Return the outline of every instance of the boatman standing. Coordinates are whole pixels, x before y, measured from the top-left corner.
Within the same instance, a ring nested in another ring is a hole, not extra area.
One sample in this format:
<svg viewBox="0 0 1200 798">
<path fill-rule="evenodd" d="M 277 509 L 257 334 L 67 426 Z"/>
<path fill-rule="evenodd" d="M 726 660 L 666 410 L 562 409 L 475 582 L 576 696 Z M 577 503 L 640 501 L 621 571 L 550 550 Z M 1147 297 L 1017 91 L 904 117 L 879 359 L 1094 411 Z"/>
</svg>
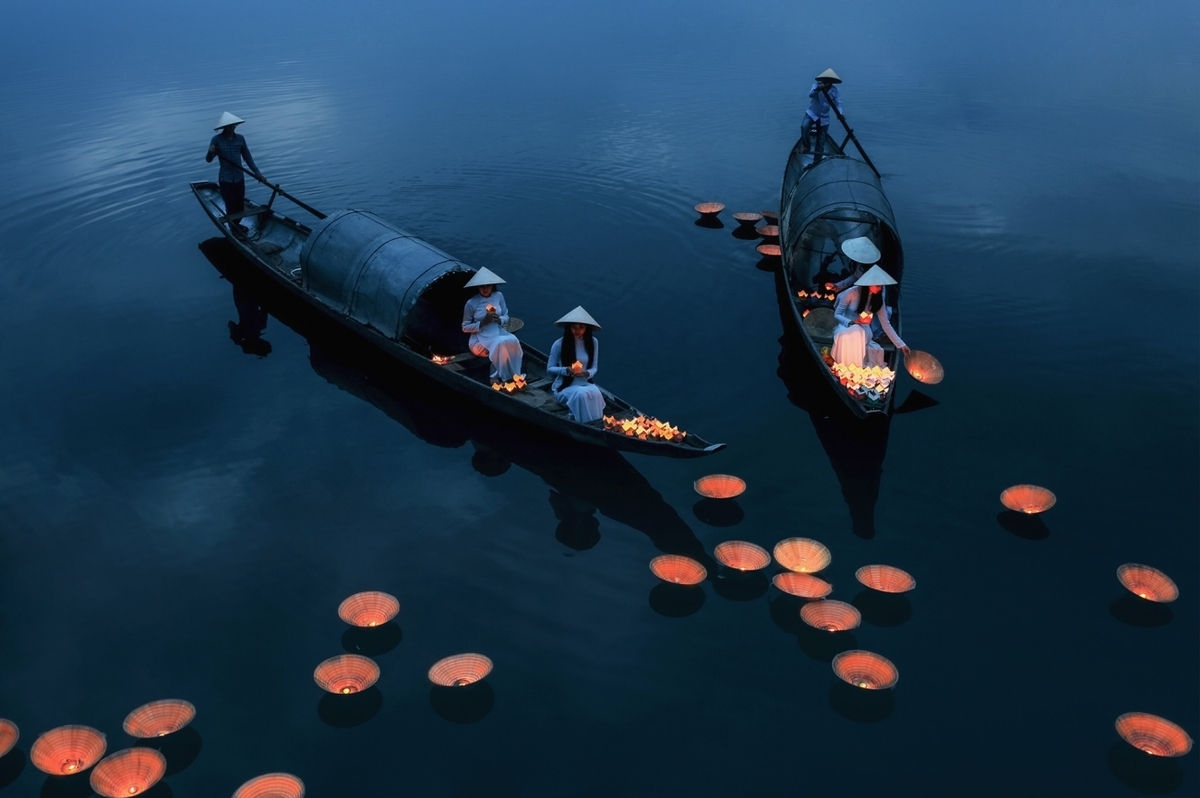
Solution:
<svg viewBox="0 0 1200 798">
<path fill-rule="evenodd" d="M 245 189 L 244 173 L 242 167 L 243 162 L 260 181 L 267 182 L 254 162 L 243 135 L 235 131 L 236 126 L 243 123 L 242 119 L 225 110 L 214 129 L 219 132 L 212 137 L 206 156 L 206 163 L 219 157 L 219 189 L 225 204 L 231 231 L 236 235 L 245 235 L 248 231 L 237 215 L 244 211 Z"/>
<path fill-rule="evenodd" d="M 832 68 L 828 68 L 815 77 L 813 84 L 808 95 L 810 102 L 805 114 L 802 136 L 802 167 L 808 167 L 821 159 L 825 137 L 830 123 L 831 102 L 840 115 L 843 110 L 836 84 L 840 84 L 842 80 Z"/>
</svg>

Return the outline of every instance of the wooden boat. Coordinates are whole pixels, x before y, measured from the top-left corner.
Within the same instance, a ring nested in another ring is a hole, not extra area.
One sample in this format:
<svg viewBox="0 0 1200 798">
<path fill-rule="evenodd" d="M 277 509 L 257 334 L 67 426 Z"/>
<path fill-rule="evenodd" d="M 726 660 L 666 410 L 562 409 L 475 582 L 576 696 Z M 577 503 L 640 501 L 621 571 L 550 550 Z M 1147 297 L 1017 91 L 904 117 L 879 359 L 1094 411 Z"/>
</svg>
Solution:
<svg viewBox="0 0 1200 798">
<path fill-rule="evenodd" d="M 892 209 L 884 193 L 878 173 L 840 114 L 848 136 L 840 143 L 826 135 L 823 156 L 814 163 L 798 141 L 789 156 L 782 185 L 780 223 L 781 290 L 804 347 L 821 368 L 827 382 L 855 416 L 862 418 L 891 412 L 900 356 L 886 336 L 880 343 L 884 347 L 886 372 L 850 373 L 834 364 L 830 355 L 836 323 L 833 314 L 836 295 L 825 286 L 849 273 L 849 263 L 840 250 L 841 243 L 853 237 L 868 236 L 881 252 L 880 264 L 899 284 L 885 287 L 885 302 L 892 308 L 891 323 L 899 334 L 901 327 L 899 300 L 903 269 L 903 252 Z M 853 156 L 845 147 L 852 140 L 861 158 Z"/>
<path fill-rule="evenodd" d="M 622 451 L 677 457 L 698 457 L 721 450 L 725 443 L 710 443 L 690 431 L 649 416 L 602 387 L 606 403 L 603 422 L 581 423 L 571 419 L 549 390 L 553 380 L 546 372 L 548 355 L 523 341 L 524 386 L 515 381 L 493 385 L 489 378 L 490 362 L 468 352 L 467 337 L 461 330 L 462 307 L 470 292 L 463 286 L 476 270 L 424 241 L 397 228 L 372 213 L 349 209 L 325 215 L 275 187 L 266 205 L 247 201 L 243 212 L 229 219 L 216 182 L 193 182 L 190 187 L 210 219 L 258 273 L 397 362 L 515 420 L 583 442 Z M 277 194 L 282 194 L 318 218 L 312 225 L 303 224 L 272 209 Z"/>
</svg>

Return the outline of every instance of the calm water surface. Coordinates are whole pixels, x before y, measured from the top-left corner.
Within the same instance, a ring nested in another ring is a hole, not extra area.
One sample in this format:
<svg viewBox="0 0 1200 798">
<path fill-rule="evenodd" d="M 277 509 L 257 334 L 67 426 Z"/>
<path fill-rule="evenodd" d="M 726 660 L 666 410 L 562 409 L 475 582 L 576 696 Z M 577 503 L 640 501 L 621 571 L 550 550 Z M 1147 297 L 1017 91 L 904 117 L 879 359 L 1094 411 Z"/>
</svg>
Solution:
<svg viewBox="0 0 1200 798">
<path fill-rule="evenodd" d="M 976 10 L 942 2 L 801 8 L 792 3 L 494 4 L 464 1 L 409 9 L 379 3 L 119 4 L 47 3 L 15 13 L 0 33 L 3 205 L 0 221 L 0 432 L 0 714 L 21 726 L 17 750 L 0 761 L 0 796 L 83 795 L 87 788 L 45 778 L 27 756 L 38 734 L 62 723 L 88 723 L 125 748 L 124 714 L 152 698 L 184 697 L 198 706 L 193 725 L 162 744 L 171 767 L 153 796 L 225 796 L 260 772 L 296 772 L 312 796 L 499 795 L 867 794 L 1200 795 L 1199 757 L 1153 762 L 1119 741 L 1112 721 L 1126 710 L 1159 713 L 1200 735 L 1200 506 L 1200 327 L 1196 265 L 1200 220 L 1200 12 L 1193 2 L 1010 3 Z M 601 454 L 529 435 L 379 363 L 267 296 L 269 355 L 246 353 L 228 338 L 238 265 L 190 195 L 188 181 L 216 177 L 202 158 L 214 121 L 226 108 L 248 120 L 241 129 L 266 175 L 318 208 L 364 207 L 501 276 L 529 343 L 548 348 L 558 316 L 581 302 L 604 324 L 604 383 L 643 409 L 729 446 L 710 459 L 683 461 Z M 865 430 L 836 420 L 785 338 L 772 274 L 733 232 L 732 211 L 773 209 L 811 75 L 830 65 L 843 76 L 846 113 L 883 176 L 906 245 L 905 339 L 945 363 L 942 385 L 902 384 L 892 422 Z M 716 572 L 686 601 L 663 594 L 646 564 L 663 550 L 709 558 L 716 543 L 736 537 L 768 547 L 788 536 L 813 536 L 831 547 L 833 596 L 859 604 L 865 623 L 841 641 L 802 631 L 795 606 L 765 581 L 738 583 Z M 373 654 L 383 676 L 356 705 L 325 699 L 310 677 L 318 661 L 349 649 Z M 431 692 L 424 673 L 436 659 L 459 651 L 485 651 L 497 664 L 484 689 L 455 703 Z M 832 676 L 831 656 L 853 646 L 885 653 L 901 670 L 898 687 L 882 696 L 857 695 Z M 389 590 L 403 606 L 379 640 L 350 634 L 335 613 L 341 598 L 362 589 Z M 1113 572 L 1124 561 L 1152 563 L 1174 576 L 1182 597 L 1155 612 L 1126 597 Z M 864 594 L 852 574 L 871 561 L 899 565 L 917 577 L 918 590 L 889 605 Z M 1034 524 L 1013 524 L 998 502 L 999 491 L 1021 481 L 1052 487 L 1059 503 Z M 691 491 L 694 478 L 716 471 L 742 475 L 750 486 L 733 507 L 710 508 Z M 697 227 L 693 204 L 724 201 L 724 228 Z"/>
</svg>

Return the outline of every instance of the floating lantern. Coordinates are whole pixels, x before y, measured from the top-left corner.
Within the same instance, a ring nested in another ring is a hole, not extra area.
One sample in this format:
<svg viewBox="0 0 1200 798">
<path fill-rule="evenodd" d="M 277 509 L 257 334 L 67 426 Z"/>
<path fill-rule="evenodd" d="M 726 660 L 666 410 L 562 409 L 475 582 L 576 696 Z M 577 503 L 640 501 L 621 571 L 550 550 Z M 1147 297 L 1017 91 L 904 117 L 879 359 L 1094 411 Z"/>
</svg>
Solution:
<svg viewBox="0 0 1200 798">
<path fill-rule="evenodd" d="M 158 783 L 165 774 L 167 763 L 164 755 L 156 750 L 144 747 L 133 747 L 112 754 L 100 761 L 92 772 L 89 780 L 92 788 L 96 793 L 107 798 L 116 798 L 138 795 Z"/>
<path fill-rule="evenodd" d="M 806 599 L 821 599 L 828 595 L 832 592 L 832 586 L 829 582 L 810 574 L 787 571 L 775 575 L 772 579 L 772 583 L 781 591 L 794 596 Z"/>
<path fill-rule="evenodd" d="M 821 571 L 831 563 L 831 553 L 825 545 L 816 540 L 800 537 L 792 537 L 780 541 L 774 546 L 773 554 L 776 561 L 783 567 L 790 571 L 801 573 L 815 573 Z"/>
<path fill-rule="evenodd" d="M 653 558 L 650 563 L 650 569 L 659 578 L 665 582 L 672 584 L 690 586 L 697 585 L 707 577 L 707 570 L 702 564 L 692 558 L 681 555 L 665 554 Z"/>
<path fill-rule="evenodd" d="M 704 217 L 714 217 L 722 211 L 725 207 L 724 203 L 716 202 L 703 202 L 694 206 L 695 211 Z"/>
<path fill-rule="evenodd" d="M 768 223 L 777 225 L 779 221 L 779 212 L 772 210 L 761 210 L 762 218 Z"/>
<path fill-rule="evenodd" d="M 746 481 L 736 476 L 724 474 L 710 474 L 694 481 L 694 490 L 699 494 L 707 498 L 718 499 L 726 499 L 733 498 L 743 493 L 746 487 Z"/>
<path fill-rule="evenodd" d="M 752 227 L 762 220 L 762 214 L 753 212 L 735 212 L 732 217 L 742 226 L 746 228 Z"/>
<path fill-rule="evenodd" d="M 1159 757 L 1177 757 L 1185 755 L 1191 750 L 1192 740 L 1185 730 L 1175 723 L 1157 715 L 1141 712 L 1131 712 L 1120 715 L 1115 722 L 1115 727 L 1119 735 L 1131 745 L 1148 754 Z"/>
<path fill-rule="evenodd" d="M 379 666 L 370 658 L 355 654 L 342 654 L 327 659 L 320 663 L 314 671 L 314 679 L 321 688 L 331 693 L 344 695 L 360 692 L 372 686 L 378 679 L 380 672 Z"/>
<path fill-rule="evenodd" d="M 757 245 L 756 250 L 764 257 L 781 257 L 781 249 L 779 244 L 769 244 L 766 243 Z"/>
<path fill-rule="evenodd" d="M 30 750 L 30 759 L 39 770 L 50 775 L 69 775 L 83 771 L 95 764 L 103 756 L 107 747 L 106 736 L 94 728 L 82 725 L 64 725 L 45 732 L 35 740 Z"/>
<path fill-rule="evenodd" d="M 234 794 L 232 798 L 304 798 L 305 792 L 304 784 L 298 777 L 287 773 L 278 772 L 260 775 L 243 783 Z"/>
<path fill-rule="evenodd" d="M 800 616 L 805 623 L 814 628 L 829 632 L 847 631 L 858 627 L 861 622 L 861 613 L 857 608 L 846 602 L 826 599 L 805 604 L 800 609 Z"/>
<path fill-rule="evenodd" d="M 913 590 L 916 585 L 915 579 L 907 572 L 894 566 L 878 564 L 873 564 L 860 567 L 855 573 L 856 579 L 865 586 L 871 589 L 886 593 L 903 593 Z"/>
<path fill-rule="evenodd" d="M 380 591 L 363 591 L 351 595 L 342 601 L 338 608 L 338 616 L 348 624 L 360 627 L 375 627 L 391 621 L 399 612 L 400 604 L 396 597 L 388 593 Z"/>
<path fill-rule="evenodd" d="M 9 720 L 0 718 L 0 758 L 4 757 L 15 745 L 19 738 L 19 730 L 16 724 Z"/>
<path fill-rule="evenodd" d="M 717 560 L 727 567 L 744 572 L 763 570 L 771 561 L 771 557 L 765 549 L 751 542 L 739 540 L 732 540 L 719 543 L 714 550 L 714 555 Z"/>
<path fill-rule="evenodd" d="M 930 353 L 918 350 L 911 350 L 904 358 L 904 365 L 909 374 L 917 381 L 926 384 L 938 384 L 944 379 L 944 371 L 940 362 Z"/>
<path fill-rule="evenodd" d="M 1003 505 L 1011 510 L 1028 514 L 1034 514 L 1046 511 L 1055 505 L 1056 501 L 1055 494 L 1046 488 L 1030 484 L 1018 484 L 1005 489 L 1001 494 L 1000 498 Z"/>
<path fill-rule="evenodd" d="M 436 662 L 428 671 L 428 678 L 435 685 L 445 687 L 458 687 L 471 685 L 485 678 L 493 669 L 492 660 L 483 654 L 475 653 L 464 653 L 446 657 Z"/>
<path fill-rule="evenodd" d="M 765 225 L 760 225 L 755 228 L 759 235 L 765 239 L 774 239 L 778 238 L 779 232 L 778 226 L 774 224 L 763 224 Z"/>
<path fill-rule="evenodd" d="M 159 737 L 168 735 L 178 731 L 188 725 L 195 718 L 196 712 L 194 705 L 184 699 L 165 699 L 147 703 L 131 711 L 123 721 L 123 730 L 132 737 L 143 738 Z"/>
<path fill-rule="evenodd" d="M 832 666 L 836 675 L 844 681 L 853 686 L 869 690 L 880 690 L 892 688 L 898 681 L 898 670 L 891 661 L 879 654 L 864 650 L 855 649 L 839 653 L 832 659 Z"/>
<path fill-rule="evenodd" d="M 1139 563 L 1126 563 L 1117 568 L 1117 577 L 1123 586 L 1139 597 L 1153 602 L 1166 603 L 1172 602 L 1178 598 L 1179 591 L 1174 581 L 1159 569 Z"/>
</svg>

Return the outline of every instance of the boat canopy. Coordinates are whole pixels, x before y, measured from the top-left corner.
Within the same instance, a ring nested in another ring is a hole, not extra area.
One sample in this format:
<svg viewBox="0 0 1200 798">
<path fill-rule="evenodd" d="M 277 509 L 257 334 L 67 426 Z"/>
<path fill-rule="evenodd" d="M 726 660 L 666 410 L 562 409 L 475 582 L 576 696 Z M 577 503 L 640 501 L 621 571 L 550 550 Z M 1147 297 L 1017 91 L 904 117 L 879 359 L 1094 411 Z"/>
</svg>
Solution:
<svg viewBox="0 0 1200 798">
<path fill-rule="evenodd" d="M 328 306 L 377 330 L 392 340 L 399 340 L 412 319 L 414 307 L 429 288 L 442 280 L 448 289 L 460 289 L 475 270 L 425 241 L 390 224 L 374 214 L 359 210 L 345 210 L 330 215 L 314 225 L 300 253 L 302 286 Z M 456 310 L 461 311 L 461 296 L 455 291 Z"/>
</svg>

